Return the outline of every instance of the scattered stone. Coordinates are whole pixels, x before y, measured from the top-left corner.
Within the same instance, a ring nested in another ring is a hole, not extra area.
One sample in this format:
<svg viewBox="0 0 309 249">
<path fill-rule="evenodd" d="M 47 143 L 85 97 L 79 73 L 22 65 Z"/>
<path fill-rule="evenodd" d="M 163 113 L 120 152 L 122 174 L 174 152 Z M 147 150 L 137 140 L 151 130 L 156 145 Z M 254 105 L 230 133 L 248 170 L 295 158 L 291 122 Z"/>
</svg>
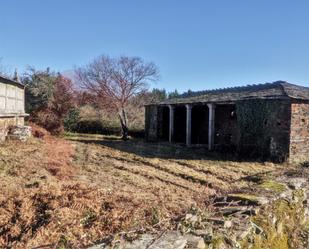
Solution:
<svg viewBox="0 0 309 249">
<path fill-rule="evenodd" d="M 219 225 L 224 226 L 225 220 L 220 218 L 207 218 L 207 221 L 213 223 L 215 225 Z"/>
<path fill-rule="evenodd" d="M 216 202 L 212 205 L 215 207 L 224 207 L 228 206 L 232 204 L 233 205 L 240 205 L 240 201 L 236 201 L 228 202 L 224 201 L 226 202 Z"/>
<path fill-rule="evenodd" d="M 239 201 L 239 204 L 242 205 L 259 205 L 259 201 L 258 197 L 253 195 L 240 193 L 238 194 L 229 194 L 227 197 L 227 201 Z"/>
<path fill-rule="evenodd" d="M 255 223 L 251 222 L 253 228 L 256 234 L 262 234 L 263 233 L 263 229 L 257 225 Z"/>
<path fill-rule="evenodd" d="M 283 231 L 283 226 L 282 222 L 279 222 L 276 226 L 276 230 L 278 234 L 281 234 Z"/>
<path fill-rule="evenodd" d="M 236 239 L 240 241 L 247 237 L 250 233 L 251 232 L 251 228 L 246 228 L 242 230 L 240 230 L 236 233 L 238 233 L 236 237 L 238 238 Z"/>
<path fill-rule="evenodd" d="M 119 249 L 144 249 L 149 247 L 150 248 L 149 246 L 153 244 L 153 242 L 159 237 L 151 234 L 143 234 L 137 239 L 132 242 L 129 242 L 125 244 L 124 245 L 122 248 L 120 246 Z"/>
<path fill-rule="evenodd" d="M 107 249 L 110 247 L 108 246 L 104 243 L 101 244 L 100 244 L 87 248 L 90 249 Z"/>
<path fill-rule="evenodd" d="M 198 221 L 198 216 L 196 215 L 190 214 L 186 214 L 185 219 L 187 221 L 191 223 L 194 223 Z"/>
<path fill-rule="evenodd" d="M 207 221 L 213 224 L 214 225 L 226 228 L 228 228 L 232 226 L 232 221 L 228 220 L 225 220 L 221 218 L 207 218 Z"/>
<path fill-rule="evenodd" d="M 309 217 L 309 208 L 305 208 L 304 211 L 304 215 L 305 217 Z"/>
<path fill-rule="evenodd" d="M 232 214 L 239 213 L 243 212 L 248 210 L 248 207 L 246 206 L 229 206 L 227 207 L 221 208 L 220 211 L 224 216 L 228 216 Z"/>
<path fill-rule="evenodd" d="M 8 130 L 3 128 L 1 128 L 0 131 L 0 142 L 4 142 L 6 138 Z"/>
<path fill-rule="evenodd" d="M 153 242 L 150 246 L 146 247 L 144 248 L 150 249 L 184 249 L 187 244 L 187 239 L 178 232 L 176 231 L 169 231 L 164 234 L 158 239 Z M 137 249 L 138 247 L 127 247 L 124 249 Z M 138 248 L 141 249 L 145 249 L 141 247 L 140 247 Z"/>
<path fill-rule="evenodd" d="M 210 242 L 212 239 L 213 235 L 213 231 L 212 227 L 209 226 L 208 229 L 202 229 L 194 230 L 192 233 L 195 235 L 203 238 L 205 242 Z"/>
<path fill-rule="evenodd" d="M 251 208 L 246 210 L 243 212 L 242 213 L 242 214 L 250 216 L 254 216 L 258 214 L 260 209 L 257 207 L 253 208 Z"/>
<path fill-rule="evenodd" d="M 186 248 L 195 249 L 205 249 L 205 245 L 206 246 L 203 238 L 198 236 L 190 235 L 186 235 L 185 237 L 187 240 Z"/>
<path fill-rule="evenodd" d="M 302 178 L 292 178 L 290 182 L 280 179 L 274 186 L 286 189 L 282 192 L 276 191 L 270 191 L 263 197 L 245 194 L 232 194 L 225 196 L 215 198 L 212 211 L 206 214 L 197 212 L 193 214 L 191 213 L 186 214 L 182 221 L 178 224 L 178 228 L 182 233 L 178 231 L 171 231 L 163 233 L 159 236 L 157 235 L 145 234 L 132 242 L 128 242 L 117 244 L 117 249 L 194 249 L 217 248 L 223 249 L 234 248 L 241 248 L 240 242 L 245 241 L 250 245 L 254 245 L 255 237 L 258 236 L 263 237 L 267 236 L 267 231 L 251 220 L 250 217 L 258 214 L 259 210 L 265 211 L 263 205 L 274 202 L 279 199 L 287 201 L 289 203 L 302 202 L 305 220 L 309 217 L 309 202 L 306 194 L 302 187 L 306 184 L 306 180 Z M 271 224 L 279 235 L 285 232 L 285 225 L 276 215 L 272 214 L 268 217 Z M 116 247 L 109 247 L 103 244 L 90 249 L 110 249 Z M 302 189 L 303 195 L 297 195 L 300 191 L 296 189 Z"/>
<path fill-rule="evenodd" d="M 225 221 L 223 226 L 225 227 L 223 228 L 228 228 L 232 227 L 233 223 L 231 220 L 227 220 Z"/>
<path fill-rule="evenodd" d="M 280 198 L 289 199 L 292 197 L 293 193 L 294 192 L 290 189 L 286 191 L 284 191 L 284 192 L 280 194 Z"/>
<path fill-rule="evenodd" d="M 265 205 L 269 203 L 269 198 L 263 197 L 258 197 L 257 199 L 258 203 L 260 206 Z"/>
<path fill-rule="evenodd" d="M 291 179 L 292 178 L 288 179 L 288 186 L 292 189 L 296 190 L 302 188 L 307 182 L 308 181 L 304 178 L 293 178 Z"/>
<path fill-rule="evenodd" d="M 7 139 L 12 140 L 16 140 L 23 141 L 23 142 L 30 138 L 31 136 L 31 127 L 29 126 L 13 126 L 8 130 Z"/>
</svg>

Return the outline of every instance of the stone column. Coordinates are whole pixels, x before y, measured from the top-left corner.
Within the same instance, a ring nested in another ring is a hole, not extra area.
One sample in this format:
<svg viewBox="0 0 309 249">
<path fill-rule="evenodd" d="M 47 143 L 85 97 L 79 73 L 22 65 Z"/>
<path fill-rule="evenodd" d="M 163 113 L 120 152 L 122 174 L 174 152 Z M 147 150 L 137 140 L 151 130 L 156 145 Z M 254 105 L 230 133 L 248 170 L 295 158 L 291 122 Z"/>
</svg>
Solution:
<svg viewBox="0 0 309 249">
<path fill-rule="evenodd" d="M 186 145 L 189 146 L 191 145 L 191 128 L 192 118 L 191 120 L 192 114 L 192 105 L 187 104 L 186 107 Z"/>
<path fill-rule="evenodd" d="M 169 106 L 169 142 L 171 143 L 173 139 L 174 131 L 174 106 L 170 105 Z"/>
<path fill-rule="evenodd" d="M 213 150 L 214 146 L 214 142 L 215 128 L 215 104 L 211 103 L 212 104 L 207 104 L 207 105 L 209 109 L 209 114 L 208 135 L 208 148 L 209 150 Z"/>
</svg>

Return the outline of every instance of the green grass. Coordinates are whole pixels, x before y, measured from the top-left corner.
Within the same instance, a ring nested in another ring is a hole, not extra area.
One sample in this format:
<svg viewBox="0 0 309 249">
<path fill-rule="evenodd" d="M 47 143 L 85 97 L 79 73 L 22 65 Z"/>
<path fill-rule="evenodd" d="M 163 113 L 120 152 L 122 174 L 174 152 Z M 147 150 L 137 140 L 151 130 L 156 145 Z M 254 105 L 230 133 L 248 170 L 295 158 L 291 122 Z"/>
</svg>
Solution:
<svg viewBox="0 0 309 249">
<path fill-rule="evenodd" d="M 284 184 L 276 182 L 277 181 L 272 180 L 268 180 L 263 182 L 260 184 L 260 187 L 264 189 L 273 191 L 277 193 L 281 193 L 285 191 L 286 190 L 286 186 Z"/>
</svg>

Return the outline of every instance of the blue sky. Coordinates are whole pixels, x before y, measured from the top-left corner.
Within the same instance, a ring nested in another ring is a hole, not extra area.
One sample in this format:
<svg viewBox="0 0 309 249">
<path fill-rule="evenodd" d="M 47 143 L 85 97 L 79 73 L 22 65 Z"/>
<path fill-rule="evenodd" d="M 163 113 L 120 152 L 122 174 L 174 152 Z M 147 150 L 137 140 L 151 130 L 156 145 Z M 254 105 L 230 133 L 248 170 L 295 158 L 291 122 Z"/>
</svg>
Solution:
<svg viewBox="0 0 309 249">
<path fill-rule="evenodd" d="M 198 90 L 283 80 L 309 87 L 309 0 L 302 0 L 251 0 L 184 1 L 168 0 L 138 1 L 68 0 L 1 0 L 0 34 L 0 55 L 2 62 L 12 70 L 17 66 L 21 72 L 29 64 L 39 69 L 48 67 L 61 72 L 86 63 L 100 54 L 107 54 L 112 56 L 125 55 L 139 56 L 158 65 L 162 78 L 153 87 L 181 90 Z"/>
</svg>

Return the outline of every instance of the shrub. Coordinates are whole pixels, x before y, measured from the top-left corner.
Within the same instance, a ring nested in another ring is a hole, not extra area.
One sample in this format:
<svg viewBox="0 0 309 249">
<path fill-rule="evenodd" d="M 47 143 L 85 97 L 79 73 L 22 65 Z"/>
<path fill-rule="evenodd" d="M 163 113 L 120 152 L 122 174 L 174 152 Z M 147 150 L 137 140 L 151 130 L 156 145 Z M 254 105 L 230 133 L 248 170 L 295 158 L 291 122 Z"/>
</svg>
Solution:
<svg viewBox="0 0 309 249">
<path fill-rule="evenodd" d="M 73 132 L 77 130 L 78 125 L 80 118 L 80 113 L 79 109 L 75 108 L 73 109 L 71 109 L 67 115 L 64 120 L 64 127 L 66 131 Z"/>
<path fill-rule="evenodd" d="M 71 80 L 64 77 L 59 74 L 51 73 L 48 68 L 46 71 L 38 71 L 31 69 L 29 75 L 23 80 L 26 87 L 27 109 L 31 114 L 29 120 L 43 127 L 53 134 L 58 134 L 64 131 L 64 120 L 70 110 L 74 105 L 74 98 L 72 84 Z"/>
<path fill-rule="evenodd" d="M 102 121 L 98 120 L 78 120 L 75 125 L 70 126 L 71 129 L 66 131 L 81 133 L 92 134 L 117 135 L 120 135 L 121 132 L 120 127 L 118 127 L 106 126 Z"/>
</svg>

